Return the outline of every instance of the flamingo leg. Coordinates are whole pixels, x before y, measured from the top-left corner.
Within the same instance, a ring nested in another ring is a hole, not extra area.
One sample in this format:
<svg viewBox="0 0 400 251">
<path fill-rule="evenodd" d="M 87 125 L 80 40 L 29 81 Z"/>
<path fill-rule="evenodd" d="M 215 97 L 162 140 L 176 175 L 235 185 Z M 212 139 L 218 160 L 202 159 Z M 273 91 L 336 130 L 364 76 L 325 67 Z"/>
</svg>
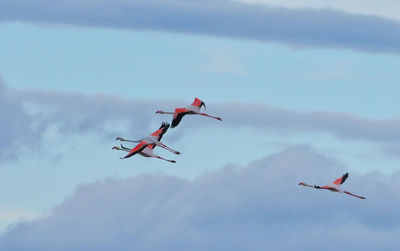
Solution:
<svg viewBox="0 0 400 251">
<path fill-rule="evenodd" d="M 346 191 L 343 192 L 345 193 L 352 196 L 362 199 L 365 199 L 365 197 L 359 196 Z"/>
<path fill-rule="evenodd" d="M 155 142 L 156 145 L 161 147 L 169 151 L 179 155 L 180 153 L 181 155 L 181 153 L 171 148 L 170 148 L 162 143 L 160 142 Z"/>
<path fill-rule="evenodd" d="M 152 153 L 146 153 L 151 157 L 152 157 L 167 161 L 173 163 L 177 163 L 175 162 L 177 161 L 173 160 L 166 159 Z"/>
<path fill-rule="evenodd" d="M 221 118 L 212 116 L 205 113 L 199 113 L 199 115 L 205 116 L 215 119 L 222 121 L 222 119 Z"/>
<path fill-rule="evenodd" d="M 155 158 L 156 158 L 167 161 L 172 163 L 176 163 L 176 161 L 175 160 L 171 160 L 163 158 L 159 156 L 155 156 Z"/>
</svg>

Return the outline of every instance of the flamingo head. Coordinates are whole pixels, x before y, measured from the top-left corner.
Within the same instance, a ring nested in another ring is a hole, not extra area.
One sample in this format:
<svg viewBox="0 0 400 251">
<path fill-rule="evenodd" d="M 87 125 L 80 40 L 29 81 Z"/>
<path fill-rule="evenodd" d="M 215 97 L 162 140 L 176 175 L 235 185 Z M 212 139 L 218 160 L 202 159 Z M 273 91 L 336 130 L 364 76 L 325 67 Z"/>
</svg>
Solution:
<svg viewBox="0 0 400 251">
<path fill-rule="evenodd" d="M 116 140 L 123 140 L 123 138 L 121 137 L 117 137 Z"/>
<path fill-rule="evenodd" d="M 162 114 L 163 112 L 164 111 L 158 110 L 157 110 L 155 114 Z"/>
<path fill-rule="evenodd" d="M 119 150 L 120 148 L 116 146 L 115 146 L 111 149 L 114 150 Z"/>
<path fill-rule="evenodd" d="M 304 186 L 307 185 L 303 182 L 301 182 L 297 185 L 301 185 Z"/>
</svg>

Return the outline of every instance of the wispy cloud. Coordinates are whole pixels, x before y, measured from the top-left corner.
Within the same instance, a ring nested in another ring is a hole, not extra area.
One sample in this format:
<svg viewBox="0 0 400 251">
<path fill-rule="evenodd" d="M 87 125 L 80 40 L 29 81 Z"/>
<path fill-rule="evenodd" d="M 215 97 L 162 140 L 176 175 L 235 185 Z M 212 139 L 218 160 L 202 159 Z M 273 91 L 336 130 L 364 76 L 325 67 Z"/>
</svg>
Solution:
<svg viewBox="0 0 400 251">
<path fill-rule="evenodd" d="M 255 161 L 244 168 L 226 167 L 189 181 L 166 176 L 143 176 L 123 180 L 113 179 L 82 186 L 71 197 L 55 208 L 50 216 L 18 224 L 0 238 L 0 250 L 181 250 L 258 250 L 262 249 L 283 250 L 319 250 L 328 247 L 336 247 L 338 243 L 346 243 L 346 250 L 363 250 L 396 249 L 400 244 L 398 237 L 400 233 L 398 209 L 400 205 L 399 175 L 387 177 L 377 175 L 351 176 L 343 186 L 346 190 L 366 196 L 366 201 L 341 194 L 301 187 L 296 184 L 300 181 L 319 184 L 329 183 L 345 171 L 335 160 L 326 157 L 305 146 L 295 146 L 287 149 L 280 153 Z"/>
<path fill-rule="evenodd" d="M 392 19 L 396 19 L 400 20 L 400 18 L 397 11 L 400 7 L 400 3 L 398 1 L 388 0 L 374 1 L 376 0 L 355 0 L 349 1 L 345 0 L 327 1 L 322 0 L 318 1 L 314 0 L 289 0 L 285 1 L 275 0 L 237 0 L 245 3 L 267 4 L 268 5 L 284 7 L 293 8 L 302 8 L 325 9 L 329 8 L 341 10 L 350 13 L 354 13 L 368 15 L 375 15 Z"/>
<path fill-rule="evenodd" d="M 17 0 L 6 0 L 0 2 L 0 21 L 18 21 L 57 24 L 65 24 L 140 30 L 146 29 L 185 33 L 209 35 L 270 42 L 277 42 L 299 47 L 344 48 L 368 52 L 400 53 L 400 22 L 390 20 L 378 17 L 344 13 L 339 11 L 325 10 L 273 8 L 260 5 L 253 5 L 227 0 L 205 1 L 160 0 L 142 1 L 137 0 L 97 1 L 71 1 Z"/>
<path fill-rule="evenodd" d="M 171 116 L 155 116 L 154 111 L 161 109 L 172 109 L 186 105 L 186 103 L 174 100 L 170 101 L 140 100 L 127 99 L 112 95 L 104 95 L 100 94 L 88 95 L 77 93 L 66 93 L 42 90 L 19 90 L 0 85 L 0 119 L 2 126 L 0 130 L 0 142 L 2 149 L 0 156 L 0 160 L 17 159 L 20 151 L 25 149 L 31 151 L 39 150 L 49 131 L 64 135 L 77 135 L 85 133 L 97 133 L 103 137 L 112 138 L 120 134 L 122 131 L 109 125 L 118 124 L 124 124 L 131 134 L 135 133 L 139 137 L 146 135 L 155 127 L 159 126 L 156 121 L 171 121 Z M 289 131 L 295 133 L 327 133 L 344 140 L 353 140 L 377 143 L 385 147 L 399 142 L 400 118 L 377 120 L 361 117 L 352 114 L 336 113 L 327 111 L 311 112 L 298 112 L 291 110 L 275 108 L 262 104 L 224 103 L 226 104 L 211 104 L 210 112 L 222 117 L 224 121 L 222 122 L 225 127 L 238 128 L 246 127 L 267 129 L 285 132 Z M 202 119 L 198 120 L 186 119 L 179 128 L 181 136 L 194 128 L 210 125 L 209 121 Z M 384 152 L 392 156 L 395 152 L 386 150 Z M 191 98 L 187 103 L 192 102 Z"/>
<path fill-rule="evenodd" d="M 275 108 L 264 104 L 254 104 L 232 103 L 216 106 L 216 111 L 222 114 L 227 126 L 247 126 L 260 128 L 309 132 L 314 133 L 329 133 L 343 139 L 352 140 L 363 140 L 375 142 L 386 143 L 398 142 L 400 138 L 399 132 L 400 128 L 400 119 L 398 118 L 376 120 L 363 117 L 348 113 L 338 113 L 326 111 L 306 112 L 298 112 L 291 110 Z"/>
</svg>

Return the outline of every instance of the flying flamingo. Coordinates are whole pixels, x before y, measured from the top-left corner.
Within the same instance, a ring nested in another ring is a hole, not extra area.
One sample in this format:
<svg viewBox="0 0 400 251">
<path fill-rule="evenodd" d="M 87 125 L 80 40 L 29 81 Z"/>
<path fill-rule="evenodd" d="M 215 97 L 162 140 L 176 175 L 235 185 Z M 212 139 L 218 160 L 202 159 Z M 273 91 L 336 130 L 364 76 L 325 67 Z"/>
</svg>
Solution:
<svg viewBox="0 0 400 251">
<path fill-rule="evenodd" d="M 177 161 L 173 160 L 166 159 L 154 154 L 153 151 L 156 145 L 154 144 L 150 144 L 141 151 L 137 153 L 145 157 L 152 157 L 160 159 L 174 163 L 177 163 L 175 162 Z M 136 153 L 131 154 L 131 153 L 133 149 L 132 149 L 125 147 L 121 144 L 121 147 L 115 146 L 112 149 L 125 151 L 130 153 L 128 155 L 121 159 L 127 158 L 131 156 Z"/>
<path fill-rule="evenodd" d="M 343 184 L 348 177 L 348 173 L 345 173 L 343 176 L 337 179 L 332 183 L 334 184 L 324 186 L 322 187 L 314 185 L 314 186 L 306 184 L 307 183 L 301 182 L 298 185 L 306 186 L 318 189 L 325 189 L 329 190 L 333 192 L 345 193 L 352 196 L 362 199 L 365 199 L 365 197 L 355 195 L 347 191 L 342 190 L 340 189 L 340 185 Z"/>
<path fill-rule="evenodd" d="M 130 153 L 121 159 L 123 159 L 128 158 L 132 156 L 137 153 L 141 153 L 143 152 L 142 156 L 149 155 L 145 157 L 154 157 L 159 158 L 155 156 L 152 152 L 155 146 L 159 146 L 163 148 L 176 154 L 180 154 L 181 153 L 170 148 L 165 145 L 160 141 L 162 137 L 168 129 L 170 125 L 168 124 L 170 123 L 163 122 L 160 128 L 149 136 L 146 137 L 140 140 L 128 140 L 121 137 L 117 137 L 116 140 L 135 143 L 140 143 L 133 148 L 132 149 L 124 147 L 121 145 L 122 148 L 117 147 L 113 147 L 112 149 L 119 150 L 127 151 Z"/>
<path fill-rule="evenodd" d="M 177 126 L 180 122 L 183 116 L 189 114 L 194 115 L 192 114 L 206 116 L 212 118 L 222 121 L 222 119 L 218 117 L 211 116 L 207 114 L 203 113 L 200 112 L 200 110 L 203 105 L 206 110 L 206 106 L 205 103 L 201 100 L 197 98 L 195 98 L 193 103 L 186 108 L 176 108 L 174 112 L 167 112 L 159 110 L 155 112 L 157 113 L 155 114 L 173 114 L 173 118 L 171 127 L 173 128 Z"/>
</svg>

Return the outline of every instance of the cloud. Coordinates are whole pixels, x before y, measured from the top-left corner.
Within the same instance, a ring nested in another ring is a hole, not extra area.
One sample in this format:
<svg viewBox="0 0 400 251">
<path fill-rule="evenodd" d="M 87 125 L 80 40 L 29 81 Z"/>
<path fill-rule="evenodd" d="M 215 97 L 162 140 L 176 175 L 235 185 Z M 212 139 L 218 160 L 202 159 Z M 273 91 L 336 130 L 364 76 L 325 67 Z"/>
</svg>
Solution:
<svg viewBox="0 0 400 251">
<path fill-rule="evenodd" d="M 41 0 L 6 0 L 0 2 L 0 21 L 16 21 L 57 24 L 66 24 L 99 27 L 107 27 L 138 30 L 152 30 L 207 35 L 270 42 L 282 43 L 297 47 L 344 48 L 367 52 L 400 53 L 400 22 L 373 16 L 350 14 L 330 9 L 321 10 L 276 8 L 248 4 L 227 0 L 205 1 L 191 0 L 187 1 L 179 0 L 161 0 L 141 1 L 137 0 L 97 1 L 62 1 L 52 2 Z"/>
<path fill-rule="evenodd" d="M 36 89 L 15 89 L 7 87 L 0 81 L 0 145 L 3 149 L 0 153 L 0 161 L 17 160 L 19 156 L 27 152 L 34 153 L 44 149 L 46 140 L 54 140 L 50 137 L 63 137 L 64 141 L 68 136 L 89 133 L 99 134 L 101 139 L 114 138 L 121 133 L 131 131 L 131 137 L 142 137 L 150 133 L 154 128 L 158 129 L 159 125 L 154 114 L 157 108 L 165 105 L 165 103 L 148 100 L 144 101 L 138 100 L 129 100 L 116 96 L 98 94 L 88 95 L 77 93 L 66 93 Z M 122 124 L 123 130 L 117 126 Z"/>
<path fill-rule="evenodd" d="M 153 113 L 158 109 L 172 110 L 176 107 L 184 107 L 193 100 L 180 101 L 138 100 L 123 98 L 115 95 L 68 93 L 36 89 L 17 89 L 9 88 L 0 82 L 0 122 L 2 126 L 0 130 L 0 144 L 2 148 L 0 155 L 0 160 L 15 160 L 26 151 L 33 152 L 42 150 L 48 139 L 55 141 L 49 135 L 57 137 L 65 137 L 90 133 L 95 133 L 103 139 L 109 139 L 117 136 L 142 137 L 148 134 L 163 121 L 171 122 L 171 116 L 158 116 Z M 400 119 L 395 118 L 380 120 L 375 120 L 357 116 L 352 114 L 337 113 L 325 111 L 315 112 L 299 112 L 271 107 L 265 104 L 226 103 L 220 104 L 209 104 L 207 112 L 223 118 L 224 122 L 212 123 L 207 119 L 184 119 L 184 123 L 179 126 L 179 134 L 175 134 L 167 140 L 175 140 L 196 128 L 213 125 L 234 128 L 248 127 L 295 133 L 328 133 L 341 139 L 363 141 L 381 144 L 385 148 L 383 152 L 391 156 L 396 155 L 398 151 L 394 151 L 391 145 L 395 145 L 400 139 Z"/>
<path fill-rule="evenodd" d="M 383 148 L 383 152 L 389 156 L 392 157 L 396 158 L 400 158 L 400 144 L 398 143 L 391 143 L 393 144 L 388 144 Z"/>
<path fill-rule="evenodd" d="M 274 6 L 278 6 L 292 8 L 305 8 L 322 9 L 331 8 L 340 10 L 351 13 L 355 13 L 369 15 L 376 15 L 392 19 L 399 19 L 398 12 L 395 11 L 400 8 L 399 2 L 391 0 L 382 0 L 378 2 L 371 0 L 356 0 L 348 1 L 344 0 L 328 1 L 302 0 L 291 0 L 287 1 L 271 0 L 239 0 L 237 1 L 248 3 L 253 3 L 266 4 Z"/>
<path fill-rule="evenodd" d="M 352 140 L 362 140 L 381 143 L 389 143 L 398 142 L 400 138 L 399 132 L 400 128 L 400 119 L 396 118 L 376 120 L 362 117 L 348 113 L 338 113 L 325 111 L 307 112 L 298 112 L 291 110 L 275 108 L 264 104 L 253 104 L 231 103 L 217 106 L 215 109 L 217 113 L 223 114 L 223 118 L 226 122 L 225 126 L 248 126 L 257 128 L 276 129 L 284 131 L 295 131 L 317 133 L 329 133 L 343 139 Z"/>
<path fill-rule="evenodd" d="M 49 216 L 17 224 L 0 237 L 0 250 L 205 250 L 307 250 L 336 249 L 339 242 L 348 250 L 395 250 L 400 244 L 398 237 L 400 233 L 398 209 L 400 205 L 400 175 L 382 176 L 374 173 L 356 177 L 351 174 L 342 188 L 358 194 L 365 195 L 368 199 L 362 200 L 341 194 L 301 187 L 296 184 L 300 181 L 319 184 L 329 183 L 347 170 L 333 159 L 328 158 L 305 146 L 293 146 L 281 152 L 253 162 L 242 168 L 230 166 L 205 174 L 190 181 L 167 176 L 143 176 L 125 179 L 110 179 L 80 186 L 73 195 L 55 208 Z"/>
<path fill-rule="evenodd" d="M 32 145 L 41 138 L 42 132 L 37 128 L 35 128 L 34 118 L 25 112 L 22 103 L 12 95 L 9 89 L 6 87 L 0 78 L 0 123 L 1 127 L 0 132 L 0 146 L 2 150 L 0 156 L 8 160 L 15 160 L 18 156 L 17 152 L 12 150 L 19 147 L 22 143 Z"/>
</svg>

